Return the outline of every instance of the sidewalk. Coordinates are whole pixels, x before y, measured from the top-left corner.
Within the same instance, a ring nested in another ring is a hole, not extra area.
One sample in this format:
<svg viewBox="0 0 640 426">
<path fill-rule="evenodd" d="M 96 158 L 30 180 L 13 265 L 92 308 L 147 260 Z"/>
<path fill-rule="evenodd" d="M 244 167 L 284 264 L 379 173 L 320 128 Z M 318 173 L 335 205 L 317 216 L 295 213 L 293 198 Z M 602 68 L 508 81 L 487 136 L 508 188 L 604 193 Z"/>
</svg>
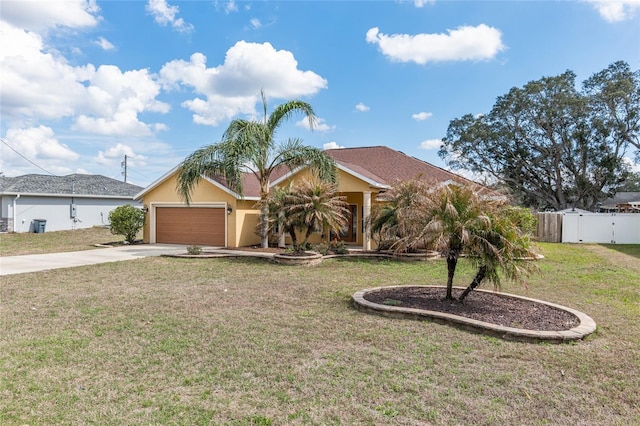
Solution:
<svg viewBox="0 0 640 426">
<path fill-rule="evenodd" d="M 0 257 L 0 275 L 8 275 L 79 266 L 136 259 L 148 257 L 184 253 L 186 248 L 182 245 L 152 244 L 132 245 L 71 252 Z"/>
</svg>

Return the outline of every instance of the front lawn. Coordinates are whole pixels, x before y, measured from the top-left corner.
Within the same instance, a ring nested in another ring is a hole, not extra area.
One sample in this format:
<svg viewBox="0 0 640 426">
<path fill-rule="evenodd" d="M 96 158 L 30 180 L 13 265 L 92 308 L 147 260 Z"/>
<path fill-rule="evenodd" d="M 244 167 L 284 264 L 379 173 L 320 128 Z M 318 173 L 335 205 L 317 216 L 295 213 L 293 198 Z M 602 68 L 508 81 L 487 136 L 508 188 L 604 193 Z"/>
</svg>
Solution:
<svg viewBox="0 0 640 426">
<path fill-rule="evenodd" d="M 58 231 L 39 233 L 10 233 L 0 234 L 0 256 L 7 256 L 77 251 L 83 250 L 96 249 L 95 244 L 104 244 L 112 242 L 121 242 L 125 240 L 122 235 L 113 235 L 109 229 L 104 227 L 93 227 L 67 231 Z"/>
<path fill-rule="evenodd" d="M 559 425 L 588 424 L 627 425 L 640 423 L 640 408 L 637 395 L 640 383 L 640 247 L 542 244 L 545 259 L 540 262 L 540 274 L 532 276 L 528 289 L 505 284 L 504 291 L 540 298 L 584 311 L 598 323 L 598 331 L 584 341 L 562 345 L 516 343 L 484 336 L 433 323 L 389 319 L 360 313 L 350 306 L 350 296 L 359 289 L 390 284 L 444 284 L 447 269 L 441 261 L 407 263 L 385 260 L 328 260 L 312 268 L 284 267 L 256 259 L 195 259 L 155 258 L 2 277 L 0 299 L 0 424 L 186 424 L 193 425 L 368 424 Z M 474 272 L 462 263 L 456 285 L 466 285 Z"/>
</svg>

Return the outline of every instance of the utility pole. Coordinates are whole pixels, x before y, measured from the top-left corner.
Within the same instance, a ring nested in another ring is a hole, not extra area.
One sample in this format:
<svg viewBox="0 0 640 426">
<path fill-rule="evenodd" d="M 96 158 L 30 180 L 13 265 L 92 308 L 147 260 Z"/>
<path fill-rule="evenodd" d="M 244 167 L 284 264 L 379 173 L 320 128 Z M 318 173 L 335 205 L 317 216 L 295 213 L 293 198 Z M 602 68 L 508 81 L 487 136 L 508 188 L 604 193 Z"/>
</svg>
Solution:
<svg viewBox="0 0 640 426">
<path fill-rule="evenodd" d="M 127 183 L 127 155 L 124 155 L 124 161 L 121 162 L 121 167 L 122 165 L 123 171 L 121 172 L 124 176 L 124 182 Z"/>
</svg>

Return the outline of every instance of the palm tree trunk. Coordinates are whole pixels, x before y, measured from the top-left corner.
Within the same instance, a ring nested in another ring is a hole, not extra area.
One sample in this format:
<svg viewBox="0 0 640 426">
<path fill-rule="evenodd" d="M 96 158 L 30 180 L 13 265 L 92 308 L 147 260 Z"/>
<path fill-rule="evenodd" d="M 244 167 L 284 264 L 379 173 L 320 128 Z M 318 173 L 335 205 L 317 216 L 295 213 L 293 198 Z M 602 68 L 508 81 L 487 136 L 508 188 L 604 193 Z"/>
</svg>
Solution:
<svg viewBox="0 0 640 426">
<path fill-rule="evenodd" d="M 486 264 L 479 267 L 476 275 L 471 283 L 458 298 L 459 301 L 463 301 L 467 296 L 467 295 L 481 284 L 484 279 L 486 275 L 487 268 Z"/>
<path fill-rule="evenodd" d="M 446 295 L 445 299 L 453 300 L 452 291 L 453 284 L 453 280 L 456 268 L 459 255 L 458 250 L 449 250 L 447 256 L 447 267 L 448 273 L 447 284 Z"/>
<path fill-rule="evenodd" d="M 266 204 L 262 206 L 260 216 L 260 226 L 261 248 L 268 248 L 268 222 L 269 208 Z"/>
<path fill-rule="evenodd" d="M 296 249 L 297 251 L 297 237 L 296 233 L 295 228 L 291 226 L 292 227 L 287 227 L 287 232 L 288 232 L 290 236 L 292 241 L 292 245 L 295 251 Z"/>
</svg>

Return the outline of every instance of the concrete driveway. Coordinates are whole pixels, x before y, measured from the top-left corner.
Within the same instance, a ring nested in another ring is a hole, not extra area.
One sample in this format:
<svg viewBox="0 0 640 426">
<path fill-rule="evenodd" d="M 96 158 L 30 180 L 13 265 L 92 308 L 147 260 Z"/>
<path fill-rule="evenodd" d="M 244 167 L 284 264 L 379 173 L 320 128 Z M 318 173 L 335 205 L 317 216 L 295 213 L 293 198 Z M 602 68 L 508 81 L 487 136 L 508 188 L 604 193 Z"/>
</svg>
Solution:
<svg viewBox="0 0 640 426">
<path fill-rule="evenodd" d="M 79 266 L 136 259 L 153 256 L 186 253 L 185 245 L 147 244 L 134 245 L 61 253 L 39 254 L 16 256 L 0 257 L 0 275 L 8 275 Z"/>
</svg>

